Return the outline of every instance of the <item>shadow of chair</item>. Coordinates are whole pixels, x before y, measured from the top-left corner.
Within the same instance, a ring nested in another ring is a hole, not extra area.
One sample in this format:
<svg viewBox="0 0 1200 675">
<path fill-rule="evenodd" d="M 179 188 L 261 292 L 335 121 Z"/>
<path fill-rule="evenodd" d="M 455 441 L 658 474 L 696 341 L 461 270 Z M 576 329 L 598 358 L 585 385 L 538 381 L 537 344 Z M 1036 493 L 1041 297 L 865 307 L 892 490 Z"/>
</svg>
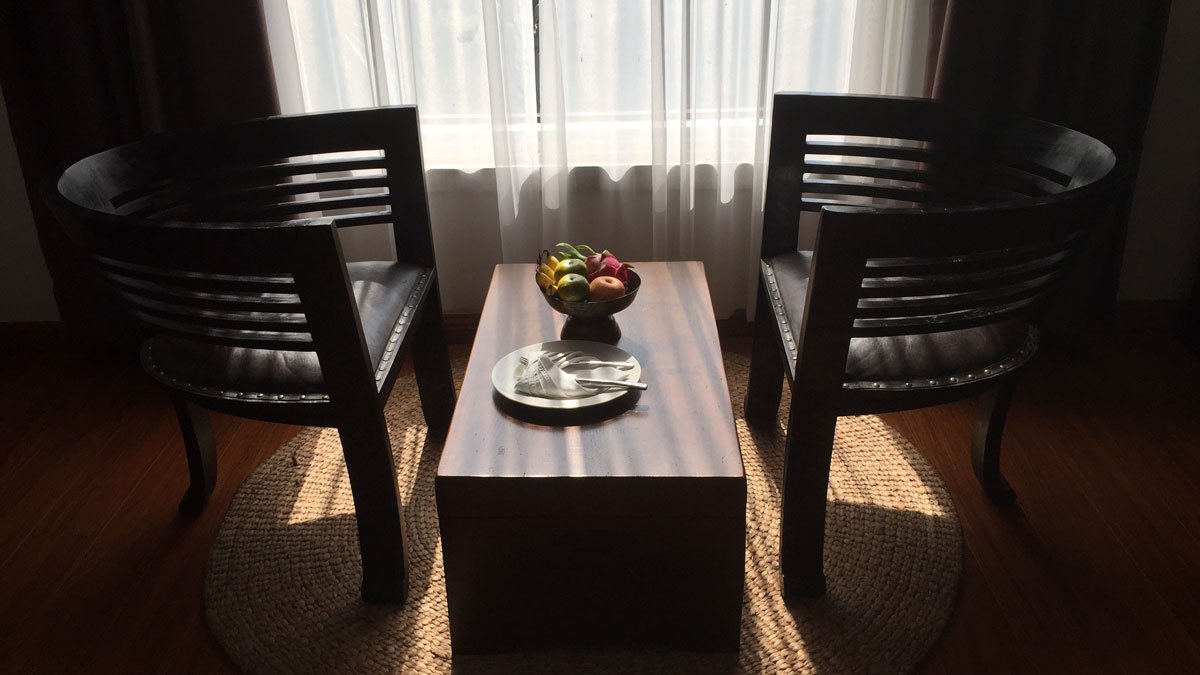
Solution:
<svg viewBox="0 0 1200 675">
<path fill-rule="evenodd" d="M 401 507 L 383 408 L 398 373 L 402 354 L 411 352 L 424 414 L 432 435 L 445 434 L 456 399 L 444 338 L 415 106 L 261 119 L 188 134 L 158 136 L 90 156 L 69 167 L 45 192 L 49 203 L 73 241 L 90 253 L 101 274 L 113 284 L 145 333 L 140 359 L 146 372 L 169 390 L 179 420 L 192 481 L 179 509 L 188 516 L 199 514 L 216 482 L 215 444 L 206 410 L 269 421 L 338 428 L 352 488 L 363 567 L 362 596 L 369 601 L 403 601 L 406 583 Z M 391 225 L 398 260 L 346 263 L 338 237 L 339 229 L 365 225 Z"/>
<path fill-rule="evenodd" d="M 745 405 L 748 423 L 773 425 L 780 403 L 782 378 L 786 375 L 793 395 L 788 417 L 780 550 L 785 598 L 812 597 L 824 594 L 823 547 L 830 459 L 836 417 L 925 407 L 980 394 L 972 451 L 974 471 L 992 500 L 1011 501 L 1013 494 L 999 469 L 1000 440 L 1017 373 L 1033 356 L 1039 345 L 1038 314 L 1123 183 L 1114 154 L 1106 145 L 1081 133 L 1041 121 L 977 111 L 931 100 L 839 95 L 776 94 L 763 218 L 761 265 L 750 379 Z M 798 251 L 800 217 L 804 211 L 820 211 L 814 249 Z"/>
</svg>

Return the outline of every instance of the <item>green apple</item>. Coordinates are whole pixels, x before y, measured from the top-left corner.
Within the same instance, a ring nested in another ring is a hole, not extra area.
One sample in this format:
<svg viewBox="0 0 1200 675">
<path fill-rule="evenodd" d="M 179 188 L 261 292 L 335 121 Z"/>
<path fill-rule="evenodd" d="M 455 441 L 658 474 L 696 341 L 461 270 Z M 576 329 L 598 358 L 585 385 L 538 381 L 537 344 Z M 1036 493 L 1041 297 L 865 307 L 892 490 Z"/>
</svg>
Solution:
<svg viewBox="0 0 1200 675">
<path fill-rule="evenodd" d="M 567 259 L 559 262 L 554 271 L 555 280 L 558 280 L 569 274 L 574 274 L 582 276 L 586 276 L 587 272 L 586 264 L 583 260 L 577 259 Z"/>
<path fill-rule="evenodd" d="M 589 283 L 586 277 L 579 274 L 569 273 L 560 278 L 557 285 L 557 293 L 559 298 L 565 301 L 574 302 L 584 301 L 588 299 L 589 291 Z"/>
</svg>

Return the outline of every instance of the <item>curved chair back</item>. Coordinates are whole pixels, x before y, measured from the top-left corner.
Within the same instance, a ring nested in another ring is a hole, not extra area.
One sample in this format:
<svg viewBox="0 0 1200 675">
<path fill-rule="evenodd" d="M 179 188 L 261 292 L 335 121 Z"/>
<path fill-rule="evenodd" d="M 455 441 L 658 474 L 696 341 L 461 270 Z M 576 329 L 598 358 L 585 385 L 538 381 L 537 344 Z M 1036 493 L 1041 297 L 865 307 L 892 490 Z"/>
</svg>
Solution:
<svg viewBox="0 0 1200 675">
<path fill-rule="evenodd" d="M 798 365 L 819 362 L 844 363 L 850 339 L 941 333 L 1017 319 L 1031 321 L 1061 279 L 1094 223 L 1105 213 L 1119 184 L 1114 154 L 1106 145 L 1084 134 L 1038 120 L 991 115 L 931 100 L 878 97 L 776 94 L 770 160 L 764 211 L 763 258 L 795 251 L 800 213 L 821 210 L 800 337 L 788 345 Z"/>
<path fill-rule="evenodd" d="M 434 263 L 415 108 L 410 106 L 260 119 L 195 133 L 157 136 L 88 157 L 67 168 L 47 198 L 72 239 L 92 254 L 100 271 L 117 289 L 140 323 L 152 334 L 167 334 L 206 344 L 255 349 L 317 352 L 328 378 L 336 380 L 341 372 L 372 373 L 352 289 L 335 230 L 345 226 L 391 223 L 399 260 L 430 269 Z M 331 391 L 340 385 L 328 380 Z"/>
<path fill-rule="evenodd" d="M 153 221 L 222 222 L 253 222 L 292 221 L 319 211 L 340 227 L 385 223 L 394 226 L 399 261 L 432 268 L 433 258 L 416 106 L 394 107 L 263 118 L 186 134 L 156 136 L 83 159 L 66 170 L 59 183 L 60 191 L 71 203 L 108 213 Z"/>
<path fill-rule="evenodd" d="M 764 210 L 763 258 L 796 250 L 796 224 L 802 211 L 820 211 L 824 206 L 848 205 L 923 210 L 1021 202 L 1093 183 L 1110 172 L 1116 159 L 1108 147 L 1088 135 L 1038 120 L 986 112 L 934 100 L 894 97 L 777 93 L 774 99 L 773 122 Z"/>
</svg>

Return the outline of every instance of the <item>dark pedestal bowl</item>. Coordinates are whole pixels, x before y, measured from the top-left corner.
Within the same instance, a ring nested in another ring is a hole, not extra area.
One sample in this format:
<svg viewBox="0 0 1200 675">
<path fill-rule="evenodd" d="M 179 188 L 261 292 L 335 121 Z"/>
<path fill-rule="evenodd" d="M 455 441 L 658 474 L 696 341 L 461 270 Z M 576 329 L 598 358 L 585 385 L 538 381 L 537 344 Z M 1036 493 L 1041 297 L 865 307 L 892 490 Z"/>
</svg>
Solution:
<svg viewBox="0 0 1200 675">
<path fill-rule="evenodd" d="M 642 282 L 635 271 L 630 270 L 626 285 L 627 291 L 625 295 L 611 300 L 599 302 L 569 302 L 556 297 L 544 297 L 549 305 L 558 312 L 568 315 L 560 334 L 562 340 L 588 340 L 614 344 L 621 338 L 621 331 L 613 315 L 627 308 L 634 300 Z"/>
</svg>

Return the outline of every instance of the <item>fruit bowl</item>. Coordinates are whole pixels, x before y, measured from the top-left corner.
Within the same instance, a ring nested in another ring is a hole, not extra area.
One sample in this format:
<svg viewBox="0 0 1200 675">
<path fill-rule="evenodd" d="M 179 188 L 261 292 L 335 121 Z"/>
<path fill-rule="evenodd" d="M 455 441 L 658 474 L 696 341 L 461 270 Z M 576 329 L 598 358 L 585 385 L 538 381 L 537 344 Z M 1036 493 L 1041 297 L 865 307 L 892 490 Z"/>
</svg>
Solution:
<svg viewBox="0 0 1200 675">
<path fill-rule="evenodd" d="M 634 300 L 640 287 L 640 278 L 635 271 L 629 270 L 626 285 L 626 292 L 623 296 L 606 301 L 594 302 L 587 301 L 575 302 L 567 301 L 560 298 L 543 295 L 546 301 L 553 309 L 570 317 L 581 319 L 599 319 L 608 317 L 627 308 Z"/>
<path fill-rule="evenodd" d="M 564 340 L 586 340 L 614 344 L 621 338 L 621 329 L 612 315 L 629 307 L 636 297 L 641 281 L 636 272 L 629 270 L 626 285 L 627 290 L 624 296 L 605 301 L 593 302 L 586 301 L 574 302 L 544 295 L 545 300 L 554 310 L 566 315 L 567 319 L 560 333 L 560 338 Z"/>
<path fill-rule="evenodd" d="M 539 254 L 534 271 L 534 279 L 550 307 L 568 317 L 559 335 L 565 340 L 589 340 L 615 344 L 621 336 L 621 331 L 612 315 L 628 307 L 636 297 L 641 281 L 630 265 L 622 262 L 609 250 L 597 251 L 589 246 L 558 243 L 556 256 L 546 248 Z"/>
</svg>

